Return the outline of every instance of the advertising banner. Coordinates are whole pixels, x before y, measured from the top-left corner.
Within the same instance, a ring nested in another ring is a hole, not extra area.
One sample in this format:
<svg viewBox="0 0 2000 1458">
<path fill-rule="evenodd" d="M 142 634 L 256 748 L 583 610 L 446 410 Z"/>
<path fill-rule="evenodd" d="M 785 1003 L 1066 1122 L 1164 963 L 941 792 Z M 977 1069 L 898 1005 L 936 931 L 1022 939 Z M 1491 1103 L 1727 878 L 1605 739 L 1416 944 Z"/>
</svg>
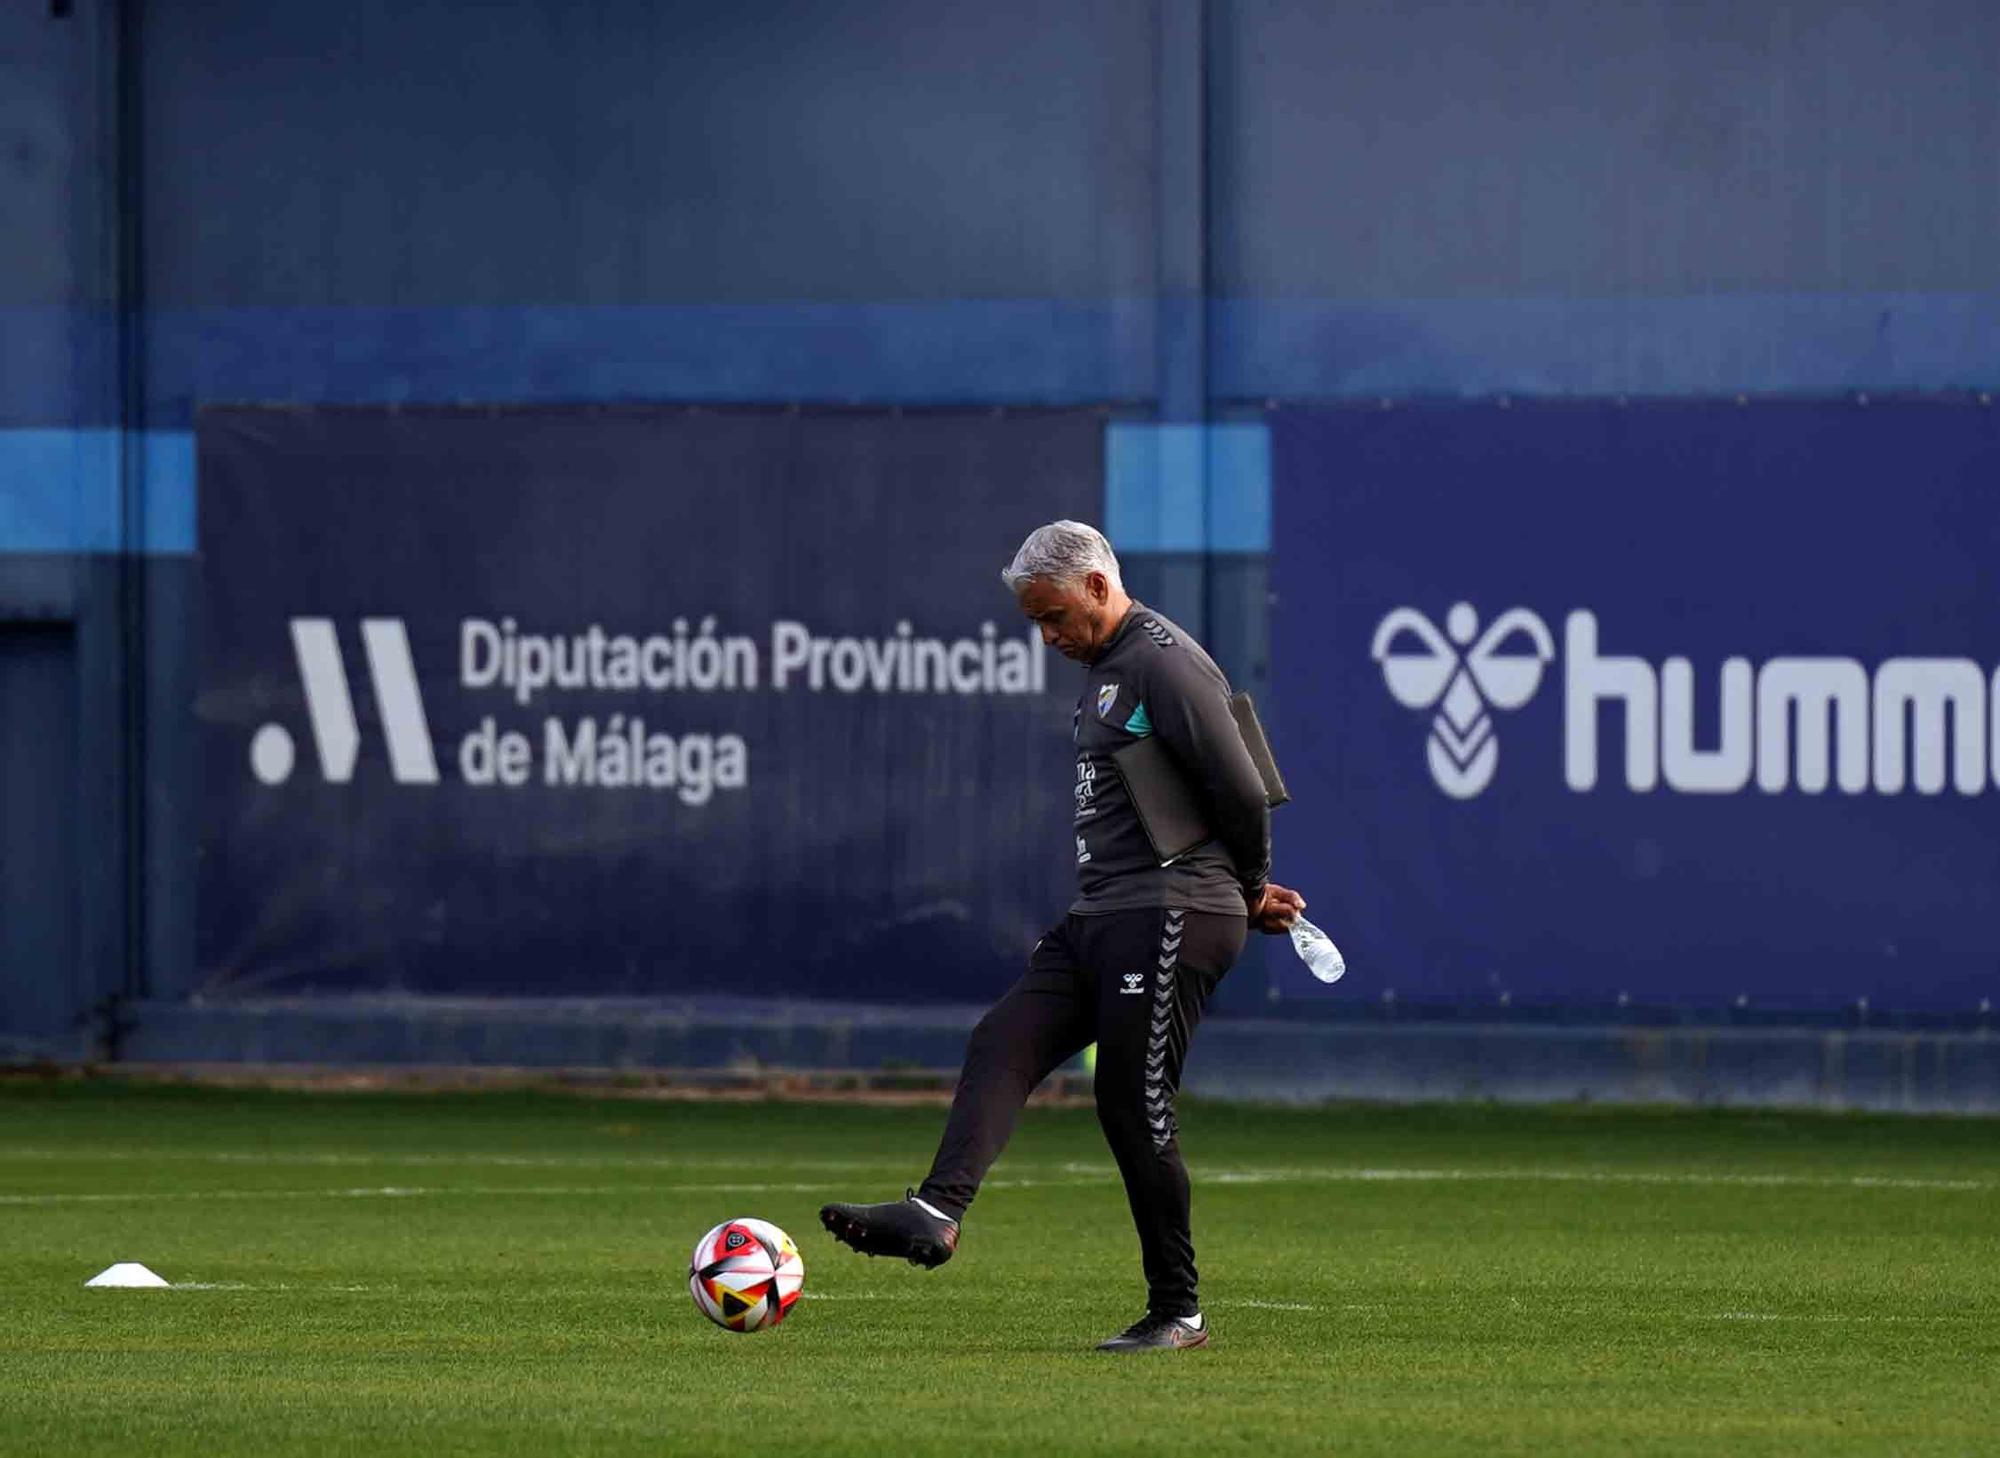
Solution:
<svg viewBox="0 0 2000 1458">
<path fill-rule="evenodd" d="M 1467 403 L 1287 412 L 1274 417 L 1273 737 L 1298 804 L 1275 817 L 1278 877 L 1303 889 L 1355 969 L 1330 995 L 1461 1006 L 1542 1003 L 1976 1012 L 2000 995 L 2000 414 L 1977 401 Z M 1281 996 L 1319 991 L 1298 967 L 1273 965 Z"/>
<path fill-rule="evenodd" d="M 997 577 L 1022 537 L 1042 521 L 1101 509 L 1101 420 L 1087 413 L 926 414 L 630 409 L 287 410 L 207 409 L 198 422 L 203 633 L 199 705 L 204 804 L 198 958 L 208 995 L 341 990 L 463 995 L 712 996 L 980 1000 L 1010 982 L 1037 933 L 1067 905 L 1072 666 L 1042 648 Z"/>
</svg>

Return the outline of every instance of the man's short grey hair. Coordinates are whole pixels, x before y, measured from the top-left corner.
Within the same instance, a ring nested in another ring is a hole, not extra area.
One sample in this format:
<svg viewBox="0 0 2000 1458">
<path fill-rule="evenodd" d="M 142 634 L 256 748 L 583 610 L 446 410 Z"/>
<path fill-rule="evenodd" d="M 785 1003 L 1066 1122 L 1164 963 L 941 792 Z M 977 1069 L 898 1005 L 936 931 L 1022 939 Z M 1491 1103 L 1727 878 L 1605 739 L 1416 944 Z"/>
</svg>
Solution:
<svg viewBox="0 0 2000 1458">
<path fill-rule="evenodd" d="M 1085 523 L 1066 519 L 1048 523 L 1029 534 L 1001 576 L 1010 591 L 1017 593 L 1031 580 L 1042 579 L 1060 585 L 1074 585 L 1093 572 L 1102 573 L 1113 589 L 1123 590 L 1119 566 L 1108 540 L 1095 528 Z"/>
</svg>

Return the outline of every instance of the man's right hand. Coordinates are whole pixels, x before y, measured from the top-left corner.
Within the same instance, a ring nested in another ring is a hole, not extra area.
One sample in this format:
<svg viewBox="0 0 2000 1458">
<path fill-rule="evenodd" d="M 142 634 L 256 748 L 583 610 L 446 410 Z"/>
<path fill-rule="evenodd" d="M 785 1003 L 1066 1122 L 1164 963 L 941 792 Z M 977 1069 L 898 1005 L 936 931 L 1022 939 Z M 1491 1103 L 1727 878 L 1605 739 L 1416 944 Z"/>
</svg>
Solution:
<svg viewBox="0 0 2000 1458">
<path fill-rule="evenodd" d="M 1306 906 L 1304 898 L 1297 892 L 1274 883 L 1268 883 L 1258 904 L 1250 911 L 1249 920 L 1252 928 L 1270 935 L 1286 934 L 1299 918 Z"/>
</svg>

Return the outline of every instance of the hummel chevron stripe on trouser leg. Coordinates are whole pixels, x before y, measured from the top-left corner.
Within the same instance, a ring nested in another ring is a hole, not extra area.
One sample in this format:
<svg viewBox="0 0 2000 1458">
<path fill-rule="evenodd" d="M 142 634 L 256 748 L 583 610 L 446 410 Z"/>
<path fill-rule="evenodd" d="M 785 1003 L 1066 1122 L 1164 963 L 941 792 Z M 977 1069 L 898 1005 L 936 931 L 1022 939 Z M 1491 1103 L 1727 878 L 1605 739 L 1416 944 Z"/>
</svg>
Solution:
<svg viewBox="0 0 2000 1458">
<path fill-rule="evenodd" d="M 1168 911 L 1154 971 L 1154 993 L 1149 1024 L 1144 1090 L 1148 1126 L 1155 1148 L 1163 1150 L 1176 1134 L 1171 1094 L 1167 1081 L 1167 1065 L 1170 1055 L 1177 1073 L 1187 1045 L 1186 1029 L 1177 1009 L 1177 981 L 1178 953 L 1184 934 L 1184 912 Z"/>
<path fill-rule="evenodd" d="M 1196 1310 L 1196 1276 L 1189 1227 L 1188 1180 L 1178 1149 L 1175 1101 L 1189 1044 L 1208 995 L 1239 952 L 1247 927 L 1245 917 L 1170 908 L 1080 917 L 1082 960 L 1097 978 L 1098 1050 L 1095 1094 L 1099 1119 L 1122 1175 L 1140 1240 L 1152 1311 L 1191 1316 Z M 1123 990 L 1129 974 L 1139 973 L 1145 995 L 1132 997 Z"/>
</svg>

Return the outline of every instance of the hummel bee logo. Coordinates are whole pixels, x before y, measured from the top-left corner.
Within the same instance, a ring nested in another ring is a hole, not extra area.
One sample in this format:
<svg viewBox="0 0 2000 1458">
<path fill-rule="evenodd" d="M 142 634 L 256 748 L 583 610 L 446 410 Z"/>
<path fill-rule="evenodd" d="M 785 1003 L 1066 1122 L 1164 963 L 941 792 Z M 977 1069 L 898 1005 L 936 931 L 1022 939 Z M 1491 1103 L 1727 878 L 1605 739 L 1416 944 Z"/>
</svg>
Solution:
<svg viewBox="0 0 2000 1458">
<path fill-rule="evenodd" d="M 1391 610 L 1377 627 L 1371 653 L 1380 665 L 1391 695 L 1408 709 L 1435 709 L 1426 746 L 1429 766 L 1437 786 L 1455 799 L 1477 796 L 1494 777 L 1498 751 L 1489 708 L 1516 709 L 1532 698 L 1554 653 L 1553 641 L 1540 617 L 1519 607 L 1503 613 L 1480 636 L 1477 612 L 1464 601 L 1449 608 L 1444 634 L 1422 613 L 1408 607 Z"/>
<path fill-rule="evenodd" d="M 1122 981 L 1121 994 L 1139 995 L 1143 993 L 1145 978 L 1143 973 L 1132 972 L 1123 974 Z"/>
</svg>

